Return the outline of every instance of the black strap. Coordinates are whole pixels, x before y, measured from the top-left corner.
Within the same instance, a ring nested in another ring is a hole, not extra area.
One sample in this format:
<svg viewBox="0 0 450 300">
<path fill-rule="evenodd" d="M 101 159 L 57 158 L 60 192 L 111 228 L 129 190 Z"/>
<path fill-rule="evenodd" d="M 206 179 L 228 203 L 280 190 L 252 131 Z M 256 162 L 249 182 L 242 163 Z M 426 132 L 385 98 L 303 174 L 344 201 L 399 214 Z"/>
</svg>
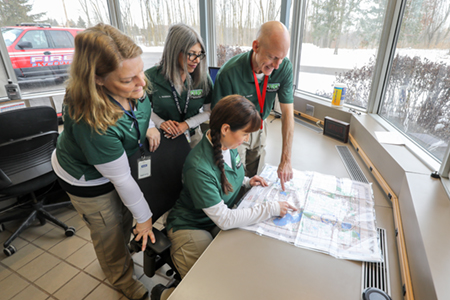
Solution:
<svg viewBox="0 0 450 300">
<path fill-rule="evenodd" d="M 187 112 L 189 103 L 190 102 L 189 93 L 190 95 L 190 90 L 187 91 L 187 95 L 186 100 L 184 111 L 181 110 L 179 99 L 175 88 L 171 80 L 170 83 L 174 99 L 176 105 L 179 113 L 183 121 L 185 120 L 185 116 Z"/>
</svg>

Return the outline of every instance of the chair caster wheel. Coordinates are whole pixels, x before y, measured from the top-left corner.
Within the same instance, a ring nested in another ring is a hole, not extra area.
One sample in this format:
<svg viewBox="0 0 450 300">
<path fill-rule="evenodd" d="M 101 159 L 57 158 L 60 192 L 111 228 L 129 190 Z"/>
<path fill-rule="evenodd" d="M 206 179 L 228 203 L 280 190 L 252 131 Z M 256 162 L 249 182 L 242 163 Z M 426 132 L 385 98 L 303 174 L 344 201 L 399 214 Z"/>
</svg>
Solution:
<svg viewBox="0 0 450 300">
<path fill-rule="evenodd" d="M 12 245 L 7 246 L 9 247 L 4 248 L 4 250 L 3 251 L 6 256 L 11 256 L 17 252 L 17 249 Z"/>
<path fill-rule="evenodd" d="M 65 230 L 65 234 L 68 238 L 69 237 L 74 235 L 76 230 L 75 229 L 75 228 L 71 226 L 69 227 Z"/>
<path fill-rule="evenodd" d="M 3 223 L 1 224 L 0 225 L 0 232 L 1 232 L 5 231 L 5 227 Z"/>
</svg>

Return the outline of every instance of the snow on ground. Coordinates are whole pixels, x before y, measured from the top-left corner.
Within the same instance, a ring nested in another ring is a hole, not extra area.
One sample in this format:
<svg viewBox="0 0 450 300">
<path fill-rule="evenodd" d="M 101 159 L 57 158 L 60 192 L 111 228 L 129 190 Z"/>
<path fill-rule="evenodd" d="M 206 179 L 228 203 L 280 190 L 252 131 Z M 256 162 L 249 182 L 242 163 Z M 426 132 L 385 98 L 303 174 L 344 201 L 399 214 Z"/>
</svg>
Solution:
<svg viewBox="0 0 450 300">
<path fill-rule="evenodd" d="M 355 68 L 360 68 L 365 65 L 369 64 L 370 59 L 376 59 L 377 49 L 338 49 L 338 54 L 334 55 L 334 48 L 321 48 L 309 43 L 303 43 L 301 47 L 301 65 L 308 68 L 309 72 L 299 72 L 299 82 L 298 87 L 302 90 L 312 93 L 323 91 L 332 93 L 336 73 L 334 69 L 342 70 L 342 72 Z M 422 49 L 398 48 L 396 54 L 405 55 L 412 57 L 416 56 L 436 62 L 443 62 L 450 65 L 450 57 L 449 50 L 431 49 Z M 157 47 L 151 47 L 141 46 L 144 52 L 159 53 L 163 52 L 163 46 Z M 240 47 L 246 50 L 250 50 L 250 47 Z"/>
</svg>

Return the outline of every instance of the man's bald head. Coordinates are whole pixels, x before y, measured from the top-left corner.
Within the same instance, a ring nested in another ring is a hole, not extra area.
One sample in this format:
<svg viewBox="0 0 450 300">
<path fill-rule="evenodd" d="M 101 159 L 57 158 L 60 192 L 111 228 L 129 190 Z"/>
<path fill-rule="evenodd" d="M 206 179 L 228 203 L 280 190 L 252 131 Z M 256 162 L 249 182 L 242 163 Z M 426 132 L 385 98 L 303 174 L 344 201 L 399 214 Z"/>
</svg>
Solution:
<svg viewBox="0 0 450 300">
<path fill-rule="evenodd" d="M 261 43 L 263 47 L 270 47 L 275 45 L 281 48 L 287 52 L 290 46 L 290 37 L 289 32 L 285 26 L 285 25 L 278 21 L 270 21 L 263 24 L 259 29 L 257 33 L 256 40 Z"/>
<path fill-rule="evenodd" d="M 288 53 L 290 45 L 290 37 L 287 29 L 280 21 L 270 21 L 263 24 L 258 31 L 257 34 L 256 40 L 253 41 L 252 46 L 253 53 L 252 56 L 252 69 L 257 73 L 263 73 L 268 76 L 272 73 L 273 70 L 278 68 Z"/>
</svg>

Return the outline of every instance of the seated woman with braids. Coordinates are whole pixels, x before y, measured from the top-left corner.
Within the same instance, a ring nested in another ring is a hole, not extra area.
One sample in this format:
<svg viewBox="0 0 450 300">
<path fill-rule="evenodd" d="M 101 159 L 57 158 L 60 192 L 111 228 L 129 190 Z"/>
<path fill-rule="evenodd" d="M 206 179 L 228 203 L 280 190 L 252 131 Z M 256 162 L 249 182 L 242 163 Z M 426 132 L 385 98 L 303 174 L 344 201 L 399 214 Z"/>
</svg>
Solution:
<svg viewBox="0 0 450 300">
<path fill-rule="evenodd" d="M 231 209 L 236 199 L 241 186 L 267 186 L 267 182 L 260 175 L 249 178 L 245 177 L 244 167 L 241 162 L 236 148 L 247 139 L 250 133 L 259 129 L 261 124 L 260 114 L 252 103 L 244 97 L 239 95 L 230 95 L 220 100 L 213 109 L 210 118 L 210 130 L 205 134 L 200 142 L 188 155 L 183 170 L 183 189 L 178 200 L 168 216 L 167 223 L 168 236 L 172 243 L 171 250 L 171 257 L 180 274 L 183 278 L 220 230 L 226 230 L 260 222 L 274 216 L 284 216 L 289 209 L 297 210 L 287 202 L 268 202 L 251 208 L 239 209 Z M 171 292 L 158 284 L 152 291 L 152 299 L 166 299 Z"/>
</svg>

